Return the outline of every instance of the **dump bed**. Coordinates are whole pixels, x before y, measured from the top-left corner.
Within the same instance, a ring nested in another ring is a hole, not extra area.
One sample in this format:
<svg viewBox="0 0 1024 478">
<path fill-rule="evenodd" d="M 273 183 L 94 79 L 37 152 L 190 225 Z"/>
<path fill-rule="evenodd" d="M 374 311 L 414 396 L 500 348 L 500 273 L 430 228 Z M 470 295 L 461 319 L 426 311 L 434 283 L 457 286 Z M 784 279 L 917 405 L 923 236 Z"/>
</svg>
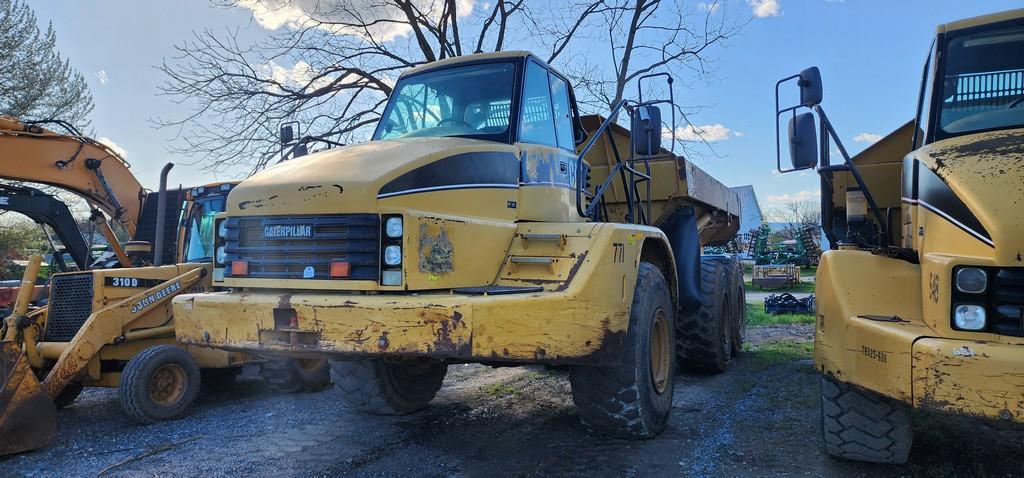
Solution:
<svg viewBox="0 0 1024 478">
<path fill-rule="evenodd" d="M 725 243 L 734 238 L 739 228 L 740 200 L 737 194 L 683 157 L 662 149 L 662 153 L 648 160 L 651 178 L 650 210 L 650 223 L 657 226 L 679 208 L 692 207 L 698 219 L 701 245 L 716 245 Z M 591 167 L 591 192 L 607 178 L 609 169 L 616 163 L 615 149 L 623 161 L 630 159 L 630 131 L 614 123 L 610 129 L 613 140 L 606 134 L 601 136 L 585 158 Z M 626 222 L 627 198 L 621 180 L 616 179 L 604 195 L 608 210 L 609 221 Z M 597 131 L 604 119 L 600 115 L 591 115 L 580 118 L 586 131 Z M 639 198 L 648 201 L 647 184 L 640 182 L 638 186 Z M 644 161 L 635 161 L 635 168 L 641 172 L 647 171 Z"/>
</svg>

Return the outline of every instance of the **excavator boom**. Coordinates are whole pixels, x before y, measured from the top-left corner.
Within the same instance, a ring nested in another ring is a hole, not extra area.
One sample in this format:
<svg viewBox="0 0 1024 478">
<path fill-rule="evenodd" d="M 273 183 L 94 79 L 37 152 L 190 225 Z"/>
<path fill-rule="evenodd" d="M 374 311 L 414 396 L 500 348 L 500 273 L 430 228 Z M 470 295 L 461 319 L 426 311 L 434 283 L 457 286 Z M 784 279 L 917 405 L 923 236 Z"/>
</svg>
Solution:
<svg viewBox="0 0 1024 478">
<path fill-rule="evenodd" d="M 36 124 L 22 122 L 10 117 L 0 117 L 0 178 L 46 184 L 68 189 L 84 198 L 123 226 L 129 236 L 134 236 L 145 196 L 144 188 L 130 170 L 129 164 L 109 147 L 82 135 L 72 129 L 72 134 L 67 135 L 48 130 Z"/>
</svg>

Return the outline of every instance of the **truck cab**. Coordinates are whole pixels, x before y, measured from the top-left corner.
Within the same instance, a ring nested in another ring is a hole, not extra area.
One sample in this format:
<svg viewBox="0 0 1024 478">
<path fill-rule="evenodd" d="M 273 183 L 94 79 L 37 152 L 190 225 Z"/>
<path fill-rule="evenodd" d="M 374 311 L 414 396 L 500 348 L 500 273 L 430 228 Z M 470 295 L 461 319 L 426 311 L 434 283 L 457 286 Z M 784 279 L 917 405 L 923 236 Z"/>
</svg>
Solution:
<svg viewBox="0 0 1024 478">
<path fill-rule="evenodd" d="M 1009 423 L 1024 423 L 1023 380 L 1018 372 L 1024 359 L 1024 261 L 1024 215 L 1020 206 L 1024 193 L 1020 186 L 1024 151 L 1024 9 L 952 22 L 938 27 L 925 62 L 915 118 L 858 155 L 849 158 L 821 105 L 821 79 L 815 68 L 795 76 L 802 102 L 793 109 L 779 109 L 778 115 L 791 115 L 788 135 L 793 169 L 816 167 L 822 179 L 823 229 L 837 249 L 824 253 L 817 275 L 817 315 L 815 362 L 822 375 L 822 400 L 826 447 L 831 454 L 847 458 L 892 463 L 906 462 L 911 440 L 910 409 L 935 411 Z M 882 438 L 870 441 L 849 438 L 868 428 L 885 431 Z M 829 160 L 831 137 L 844 160 L 834 165 Z M 864 411 L 871 404 L 886 410 L 885 416 Z M 823 129 L 820 143 L 815 137 L 818 124 Z"/>
</svg>

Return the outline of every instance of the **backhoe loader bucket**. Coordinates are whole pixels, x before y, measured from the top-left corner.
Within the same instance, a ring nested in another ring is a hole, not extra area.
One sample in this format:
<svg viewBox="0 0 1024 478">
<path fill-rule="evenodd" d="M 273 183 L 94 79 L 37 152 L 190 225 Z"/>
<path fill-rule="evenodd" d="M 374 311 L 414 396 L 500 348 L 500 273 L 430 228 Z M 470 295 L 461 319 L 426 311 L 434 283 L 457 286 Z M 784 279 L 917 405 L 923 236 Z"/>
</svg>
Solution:
<svg viewBox="0 0 1024 478">
<path fill-rule="evenodd" d="M 50 397 L 43 391 L 24 354 L 16 342 L 8 340 L 0 342 L 0 376 L 3 380 L 3 385 L 0 391 L 0 455 L 7 455 L 40 448 L 50 443 L 54 438 L 56 427 L 56 408 Z"/>
</svg>

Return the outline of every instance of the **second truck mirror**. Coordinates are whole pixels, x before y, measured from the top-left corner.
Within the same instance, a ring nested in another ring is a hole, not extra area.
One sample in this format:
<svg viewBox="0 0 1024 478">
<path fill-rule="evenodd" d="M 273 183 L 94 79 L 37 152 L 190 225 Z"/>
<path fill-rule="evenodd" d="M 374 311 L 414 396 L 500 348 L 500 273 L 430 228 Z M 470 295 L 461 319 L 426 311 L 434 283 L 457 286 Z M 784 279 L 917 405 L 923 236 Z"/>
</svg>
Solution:
<svg viewBox="0 0 1024 478">
<path fill-rule="evenodd" d="M 294 139 L 294 130 L 291 124 L 281 126 L 280 131 L 280 143 L 282 146 L 287 145 L 292 143 Z"/>
<path fill-rule="evenodd" d="M 797 115 L 790 119 L 788 131 L 790 154 L 793 170 L 802 170 L 816 167 L 818 162 L 818 149 L 817 134 L 814 115 L 808 112 Z"/>
<path fill-rule="evenodd" d="M 631 140 L 634 153 L 641 156 L 649 156 L 657 154 L 661 148 L 661 137 L 662 139 L 660 109 L 653 105 L 642 105 L 634 109 L 631 116 Z"/>
</svg>

